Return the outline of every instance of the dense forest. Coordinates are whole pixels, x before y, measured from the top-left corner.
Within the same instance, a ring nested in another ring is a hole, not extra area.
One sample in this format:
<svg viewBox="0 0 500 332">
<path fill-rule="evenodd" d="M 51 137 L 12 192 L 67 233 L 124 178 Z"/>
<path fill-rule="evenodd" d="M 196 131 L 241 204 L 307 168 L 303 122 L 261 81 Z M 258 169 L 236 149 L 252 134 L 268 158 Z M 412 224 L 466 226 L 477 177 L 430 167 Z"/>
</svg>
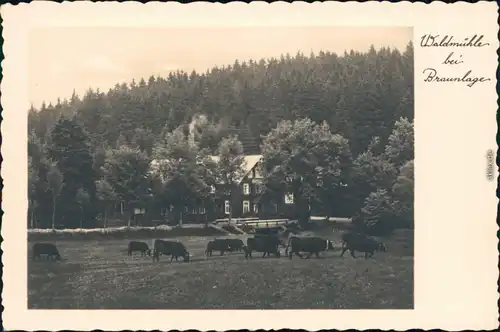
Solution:
<svg viewBox="0 0 500 332">
<path fill-rule="evenodd" d="M 234 154 L 263 154 L 267 188 L 283 186 L 295 189 L 297 194 L 318 201 L 322 207 L 330 206 L 332 200 L 342 201 L 343 213 L 359 216 L 364 220 L 399 219 L 411 224 L 413 205 L 413 135 L 414 99 L 413 46 L 410 42 L 404 50 L 371 47 L 367 52 L 350 51 L 340 55 L 333 53 L 283 55 L 279 58 L 252 60 L 209 69 L 204 73 L 178 71 L 169 73 L 167 77 L 154 77 L 117 85 L 106 93 L 90 88 L 84 96 L 73 95 L 69 100 L 59 100 L 54 104 L 42 104 L 40 109 L 31 108 L 28 115 L 29 195 L 30 202 L 29 223 L 31 227 L 94 227 L 108 207 L 117 202 L 154 201 L 157 207 L 174 200 L 171 187 L 185 188 L 185 196 L 197 200 L 199 195 L 206 195 L 204 188 L 215 175 L 195 169 L 208 154 Z M 163 170 L 162 181 L 147 172 L 152 159 L 182 157 L 186 162 L 174 169 Z M 349 185 L 348 190 L 339 188 L 339 182 Z M 296 162 L 302 158 L 309 162 Z M 341 213 L 337 210 L 324 213 Z"/>
</svg>

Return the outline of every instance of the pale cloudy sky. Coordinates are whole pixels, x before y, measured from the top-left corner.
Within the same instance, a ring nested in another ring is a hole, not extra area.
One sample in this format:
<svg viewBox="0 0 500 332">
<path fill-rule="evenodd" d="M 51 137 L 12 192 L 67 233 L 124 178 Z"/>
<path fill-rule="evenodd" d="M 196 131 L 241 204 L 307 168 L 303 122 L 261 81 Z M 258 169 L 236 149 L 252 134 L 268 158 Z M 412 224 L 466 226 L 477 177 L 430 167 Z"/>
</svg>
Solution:
<svg viewBox="0 0 500 332">
<path fill-rule="evenodd" d="M 383 46 L 395 47 L 403 50 L 412 38 L 412 28 L 379 28 L 294 27 L 290 28 L 281 27 L 259 28 L 250 27 L 230 28 L 116 28 L 112 27 L 100 28 L 72 28 L 52 28 L 33 30 L 30 36 L 29 70 L 30 74 L 30 100 L 35 106 L 39 106 L 43 100 L 47 102 L 69 97 L 74 89 L 81 95 L 90 87 L 100 89 L 105 92 L 119 82 L 129 82 L 134 78 L 138 81 L 142 76 L 146 79 L 151 75 L 167 76 L 169 71 L 180 69 L 190 72 L 192 70 L 203 71 L 215 65 L 233 64 L 236 58 L 241 61 L 250 59 L 257 60 L 270 57 L 277 57 L 288 52 L 293 55 L 299 50 L 308 56 L 312 50 L 316 53 L 322 50 L 340 53 L 351 49 L 366 51 L 372 43 L 376 48 Z"/>
</svg>

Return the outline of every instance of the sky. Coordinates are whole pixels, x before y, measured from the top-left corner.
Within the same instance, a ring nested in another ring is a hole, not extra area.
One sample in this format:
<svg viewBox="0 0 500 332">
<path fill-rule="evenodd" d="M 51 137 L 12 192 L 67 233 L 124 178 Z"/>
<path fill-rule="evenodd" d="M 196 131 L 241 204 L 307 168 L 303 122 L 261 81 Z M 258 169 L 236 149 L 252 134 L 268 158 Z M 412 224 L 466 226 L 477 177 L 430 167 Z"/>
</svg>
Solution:
<svg viewBox="0 0 500 332">
<path fill-rule="evenodd" d="M 237 59 L 241 62 L 249 59 L 258 60 L 262 58 L 278 57 L 283 54 L 295 55 L 299 50 L 307 56 L 312 51 L 317 54 L 320 50 L 340 53 L 351 50 L 366 51 L 373 44 L 377 49 L 384 46 L 403 50 L 412 38 L 412 29 L 407 27 L 393 28 L 374 27 L 370 28 L 326 27 L 287 27 L 187 28 L 156 28 L 78 27 L 62 28 L 58 27 L 31 30 L 29 42 L 29 67 L 30 77 L 29 90 L 30 102 L 38 108 L 43 101 L 54 102 L 59 98 L 69 98 L 74 90 L 81 96 L 91 87 L 106 92 L 117 83 L 137 81 L 142 77 L 146 79 L 152 75 L 166 77 L 170 71 L 181 70 L 189 72 L 193 70 L 204 72 L 210 67 L 232 64 Z"/>
</svg>

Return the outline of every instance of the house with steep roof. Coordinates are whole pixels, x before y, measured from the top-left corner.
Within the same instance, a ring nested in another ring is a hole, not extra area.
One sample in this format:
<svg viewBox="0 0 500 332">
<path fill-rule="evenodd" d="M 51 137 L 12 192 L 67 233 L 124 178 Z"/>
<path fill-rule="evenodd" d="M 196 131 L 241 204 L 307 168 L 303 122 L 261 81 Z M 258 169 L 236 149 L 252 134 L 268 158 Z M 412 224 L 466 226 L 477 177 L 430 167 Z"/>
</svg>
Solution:
<svg viewBox="0 0 500 332">
<path fill-rule="evenodd" d="M 244 170 L 242 179 L 237 179 L 236 183 L 231 195 L 230 187 L 223 183 L 218 183 L 211 187 L 212 202 L 199 202 L 197 206 L 186 206 L 182 217 L 184 222 L 209 222 L 218 219 L 225 219 L 229 217 L 230 211 L 233 219 L 244 218 L 280 218 L 293 216 L 294 203 L 292 195 L 276 195 L 282 197 L 273 201 L 269 200 L 263 201 L 261 200 L 264 187 L 261 165 L 262 155 L 244 155 Z M 217 163 L 219 160 L 219 156 L 211 156 L 212 160 Z M 178 221 L 179 216 L 171 216 L 172 221 Z M 173 211 L 170 207 L 168 210 Z"/>
<path fill-rule="evenodd" d="M 236 187 L 231 195 L 229 189 L 223 184 L 217 184 L 212 188 L 212 192 L 215 196 L 215 219 L 225 219 L 229 217 L 230 209 L 232 218 L 262 218 L 260 219 L 274 218 L 293 217 L 294 204 L 292 195 L 277 195 L 278 199 L 262 201 L 262 195 L 264 187 L 261 162 L 262 160 L 262 155 L 244 155 L 245 162 L 243 176 L 241 179 L 237 179 Z M 218 156 L 212 156 L 213 161 L 218 162 Z"/>
</svg>

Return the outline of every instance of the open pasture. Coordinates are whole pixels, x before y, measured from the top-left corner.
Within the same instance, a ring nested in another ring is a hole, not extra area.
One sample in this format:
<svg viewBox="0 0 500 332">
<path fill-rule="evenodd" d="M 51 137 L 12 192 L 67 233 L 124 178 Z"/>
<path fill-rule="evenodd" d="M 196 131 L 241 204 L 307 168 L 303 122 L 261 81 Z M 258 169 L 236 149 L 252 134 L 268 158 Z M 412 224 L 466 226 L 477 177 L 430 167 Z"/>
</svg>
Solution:
<svg viewBox="0 0 500 332">
<path fill-rule="evenodd" d="M 373 258 L 365 260 L 360 252 L 356 260 L 347 253 L 340 258 L 340 241 L 333 238 L 337 249 L 323 253 L 321 258 L 302 259 L 298 257 L 262 258 L 262 254 L 254 253 L 254 259 L 245 260 L 243 253 L 226 253 L 223 257 L 217 252 L 207 259 L 204 254 L 206 244 L 212 237 L 182 237 L 177 239 L 184 243 L 193 256 L 191 262 L 170 262 L 170 257 L 160 256 L 160 263 L 153 263 L 152 257 L 142 257 L 137 252 L 131 257 L 127 256 L 127 246 L 130 239 L 120 240 L 55 241 L 62 256 L 62 262 L 31 262 L 31 247 L 34 242 L 29 242 L 28 275 L 28 308 L 34 309 L 323 309 L 411 309 L 413 305 L 413 256 L 398 252 L 391 252 L 391 243 L 387 253 L 376 253 Z M 151 246 L 154 239 L 144 240 Z"/>
</svg>

